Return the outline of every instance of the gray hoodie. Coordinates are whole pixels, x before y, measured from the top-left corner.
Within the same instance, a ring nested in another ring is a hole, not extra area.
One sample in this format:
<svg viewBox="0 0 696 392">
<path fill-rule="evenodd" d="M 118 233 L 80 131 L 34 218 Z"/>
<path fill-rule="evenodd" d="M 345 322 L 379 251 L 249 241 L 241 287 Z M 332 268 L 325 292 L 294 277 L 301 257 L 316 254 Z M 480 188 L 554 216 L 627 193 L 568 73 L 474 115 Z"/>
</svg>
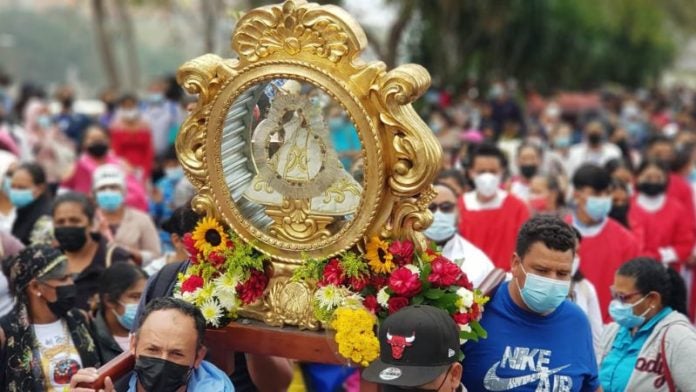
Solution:
<svg viewBox="0 0 696 392">
<path fill-rule="evenodd" d="M 633 372 L 628 382 L 626 391 L 662 391 L 669 392 L 668 384 L 662 375 L 663 359 L 661 353 L 661 345 L 663 334 L 667 331 L 665 342 L 666 361 L 677 391 L 696 391 L 696 330 L 685 316 L 678 312 L 672 311 L 654 327 L 652 332 L 648 337 L 640 352 Z M 619 324 L 611 323 L 604 329 L 597 358 L 600 364 L 611 349 L 615 337 L 619 329 Z"/>
</svg>

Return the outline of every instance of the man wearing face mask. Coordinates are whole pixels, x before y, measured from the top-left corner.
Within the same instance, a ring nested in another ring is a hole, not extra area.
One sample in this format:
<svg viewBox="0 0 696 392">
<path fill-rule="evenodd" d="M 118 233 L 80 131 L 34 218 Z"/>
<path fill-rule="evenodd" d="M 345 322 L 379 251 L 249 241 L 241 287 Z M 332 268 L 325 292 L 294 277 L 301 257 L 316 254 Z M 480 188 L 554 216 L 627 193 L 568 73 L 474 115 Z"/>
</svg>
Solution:
<svg viewBox="0 0 696 392">
<path fill-rule="evenodd" d="M 82 367 L 99 366 L 101 360 L 85 314 L 74 308 L 77 292 L 67 265 L 69 260 L 58 250 L 45 245 L 34 245 L 20 251 L 18 255 L 3 261 L 3 272 L 9 276 L 10 286 L 16 299 L 13 310 L 0 320 L 0 362 L 3 366 L 0 372 L 0 390 L 11 392 L 38 391 L 61 391 L 68 387 L 71 377 Z"/>
<path fill-rule="evenodd" d="M 233 392 L 234 388 L 227 375 L 211 363 L 204 360 L 206 349 L 203 343 L 205 332 L 205 320 L 199 309 L 184 301 L 172 298 L 159 298 L 149 304 L 135 333 L 131 337 L 130 351 L 135 357 L 134 371 L 114 384 L 110 378 L 106 378 L 104 392 L 122 391 L 135 392 L 167 392 L 202 391 Z M 96 368 L 82 369 L 71 379 L 71 392 L 92 392 L 92 389 L 77 387 L 82 383 L 91 383 L 97 379 L 98 374 Z"/>
<path fill-rule="evenodd" d="M 469 341 L 463 346 L 465 357 L 469 359 L 464 366 L 462 382 L 469 391 L 594 391 L 599 389 L 596 361 L 592 344 L 592 336 L 588 319 L 581 309 L 567 299 L 570 287 L 572 267 L 577 237 L 572 228 L 559 218 L 549 215 L 537 215 L 523 225 L 517 238 L 516 248 L 512 256 L 512 281 L 501 284 L 492 296 L 481 321 L 481 326 L 489 332 L 489 338 L 477 342 Z"/>
<path fill-rule="evenodd" d="M 568 173 L 574 173 L 582 164 L 589 163 L 602 166 L 610 160 L 622 158 L 621 151 L 615 144 L 611 143 L 606 140 L 606 130 L 604 125 L 599 121 L 591 121 L 584 127 L 585 140 L 581 143 L 575 145 L 570 148 L 568 159 Z"/>
<path fill-rule="evenodd" d="M 530 213 L 527 206 L 520 199 L 499 188 L 506 169 L 507 161 L 501 150 L 490 144 L 481 144 L 473 151 L 471 157 L 471 165 L 467 173 L 475 185 L 475 190 L 464 194 L 458 201 L 459 220 L 458 227 L 461 235 L 483 251 L 493 262 L 496 267 L 508 271 L 510 267 L 509 256 L 514 248 L 515 238 L 520 227 L 528 218 Z"/>
<path fill-rule="evenodd" d="M 638 255 L 640 247 L 637 238 L 619 223 L 607 216 L 612 208 L 611 187 L 611 178 L 606 170 L 596 165 L 587 164 L 582 166 L 577 170 L 572 179 L 573 187 L 573 200 L 575 208 L 572 215 L 566 217 L 566 221 L 572 224 L 582 235 L 582 245 L 579 251 L 580 259 L 584 261 L 580 268 L 585 277 L 596 287 L 604 322 L 609 322 L 608 305 L 610 300 L 609 289 L 615 272 L 622 263 Z"/>
<path fill-rule="evenodd" d="M 519 172 L 519 176 L 513 177 L 510 186 L 510 192 L 519 198 L 524 201 L 529 201 L 530 195 L 530 182 L 533 177 L 540 173 L 540 167 L 542 163 L 542 150 L 538 145 L 529 143 L 523 143 L 518 149 L 516 159 Z"/>
<path fill-rule="evenodd" d="M 438 194 L 428 207 L 433 214 L 433 223 L 424 233 L 427 238 L 441 248 L 443 256 L 458 263 L 476 288 L 495 267 L 489 258 L 481 250 L 457 233 L 457 220 L 459 215 L 456 207 L 457 199 L 453 190 L 444 184 L 436 183 L 434 189 Z"/>
</svg>

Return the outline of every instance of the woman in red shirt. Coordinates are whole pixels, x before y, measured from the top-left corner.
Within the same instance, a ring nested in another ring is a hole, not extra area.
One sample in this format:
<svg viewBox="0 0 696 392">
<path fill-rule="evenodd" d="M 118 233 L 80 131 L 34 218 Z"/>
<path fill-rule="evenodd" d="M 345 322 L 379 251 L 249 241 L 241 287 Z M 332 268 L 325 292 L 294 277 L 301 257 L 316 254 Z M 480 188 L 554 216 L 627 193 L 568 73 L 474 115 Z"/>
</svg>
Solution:
<svg viewBox="0 0 696 392">
<path fill-rule="evenodd" d="M 152 132 L 149 125 L 141 119 L 141 114 L 138 108 L 138 102 L 136 97 L 131 95 L 125 95 L 121 100 L 110 129 L 111 137 L 111 146 L 116 155 L 124 159 L 134 168 L 137 178 L 141 181 L 145 182 L 150 177 L 154 160 L 154 150 L 152 136 Z"/>
<path fill-rule="evenodd" d="M 641 255 L 652 257 L 665 264 L 680 263 L 685 261 L 690 254 L 694 244 L 694 232 L 689 220 L 685 219 L 687 212 L 680 201 L 666 194 L 669 177 L 668 169 L 655 160 L 645 160 L 636 171 L 636 187 L 637 193 L 631 201 L 629 212 L 629 220 L 630 228 L 641 244 Z"/>
</svg>

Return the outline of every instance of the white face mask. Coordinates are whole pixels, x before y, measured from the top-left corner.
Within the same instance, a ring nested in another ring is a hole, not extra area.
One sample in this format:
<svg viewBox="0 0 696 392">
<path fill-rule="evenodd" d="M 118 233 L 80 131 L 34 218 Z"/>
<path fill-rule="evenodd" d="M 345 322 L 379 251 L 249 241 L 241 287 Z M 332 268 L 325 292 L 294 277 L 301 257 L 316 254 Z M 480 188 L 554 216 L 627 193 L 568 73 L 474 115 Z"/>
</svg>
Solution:
<svg viewBox="0 0 696 392">
<path fill-rule="evenodd" d="M 501 176 L 490 173 L 483 173 L 478 175 L 474 177 L 474 182 L 477 192 L 481 195 L 485 197 L 490 197 L 496 194 L 499 188 L 501 180 Z"/>
<path fill-rule="evenodd" d="M 139 116 L 139 111 L 136 109 L 121 109 L 120 112 L 120 117 L 125 120 L 128 121 L 132 121 L 138 118 Z"/>
</svg>

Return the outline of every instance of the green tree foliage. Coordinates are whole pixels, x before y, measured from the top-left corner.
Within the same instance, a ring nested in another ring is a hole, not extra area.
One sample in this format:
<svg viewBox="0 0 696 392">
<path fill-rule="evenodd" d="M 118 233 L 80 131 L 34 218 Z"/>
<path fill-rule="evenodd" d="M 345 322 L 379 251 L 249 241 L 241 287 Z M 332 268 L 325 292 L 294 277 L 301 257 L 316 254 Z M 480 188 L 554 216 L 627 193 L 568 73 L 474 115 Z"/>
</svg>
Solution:
<svg viewBox="0 0 696 392">
<path fill-rule="evenodd" d="M 660 71 L 670 64 L 675 53 L 673 10 L 680 2 L 675 0 L 662 3 L 648 0 L 457 0 L 403 0 L 415 3 L 421 20 L 414 42 L 410 47 L 411 60 L 425 65 L 437 79 L 451 83 L 459 83 L 471 76 L 486 79 L 513 76 L 524 82 L 532 82 L 542 88 L 583 88 L 592 87 L 604 82 L 615 82 L 633 86 L 654 81 Z"/>
</svg>

